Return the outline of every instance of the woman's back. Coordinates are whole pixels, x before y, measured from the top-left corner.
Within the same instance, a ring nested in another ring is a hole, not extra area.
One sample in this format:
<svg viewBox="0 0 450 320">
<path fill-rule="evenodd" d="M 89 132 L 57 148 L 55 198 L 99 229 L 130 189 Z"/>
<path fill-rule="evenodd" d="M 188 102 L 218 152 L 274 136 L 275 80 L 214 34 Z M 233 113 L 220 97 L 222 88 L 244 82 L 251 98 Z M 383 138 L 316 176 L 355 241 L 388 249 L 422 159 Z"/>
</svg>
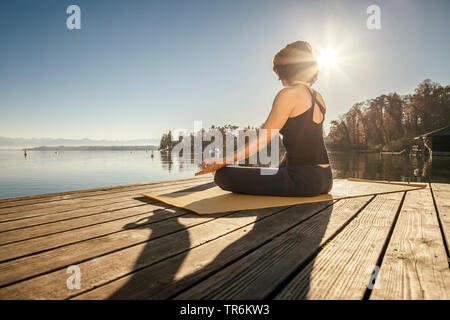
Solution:
<svg viewBox="0 0 450 320">
<path fill-rule="evenodd" d="M 314 90 L 303 87 L 311 97 L 309 106 L 304 112 L 305 106 L 297 106 L 292 110 L 294 115 L 289 117 L 280 132 L 283 136 L 283 143 L 287 151 L 287 166 L 294 166 L 315 165 L 324 164 L 329 164 L 329 160 L 323 137 L 323 123 L 325 115 L 325 108 Z"/>
</svg>

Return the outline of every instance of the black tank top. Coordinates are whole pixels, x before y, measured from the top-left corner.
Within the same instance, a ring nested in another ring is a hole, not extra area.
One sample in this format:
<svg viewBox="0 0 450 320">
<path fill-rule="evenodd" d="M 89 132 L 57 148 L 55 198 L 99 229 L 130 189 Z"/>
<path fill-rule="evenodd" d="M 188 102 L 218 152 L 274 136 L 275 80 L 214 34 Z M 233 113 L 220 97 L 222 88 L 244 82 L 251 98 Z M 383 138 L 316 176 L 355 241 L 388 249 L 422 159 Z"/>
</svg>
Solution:
<svg viewBox="0 0 450 320">
<path fill-rule="evenodd" d="M 323 123 L 325 116 L 325 109 L 321 103 L 316 98 L 316 92 L 311 89 L 313 93 L 308 89 L 312 97 L 312 105 L 307 111 L 297 116 L 288 118 L 285 124 L 281 129 L 280 132 L 283 136 L 283 143 L 286 149 L 286 166 L 301 166 L 306 165 L 329 164 L 329 160 L 323 137 Z M 323 115 L 323 120 L 319 123 L 314 123 L 313 118 L 314 109 L 316 102 L 319 107 Z"/>
</svg>

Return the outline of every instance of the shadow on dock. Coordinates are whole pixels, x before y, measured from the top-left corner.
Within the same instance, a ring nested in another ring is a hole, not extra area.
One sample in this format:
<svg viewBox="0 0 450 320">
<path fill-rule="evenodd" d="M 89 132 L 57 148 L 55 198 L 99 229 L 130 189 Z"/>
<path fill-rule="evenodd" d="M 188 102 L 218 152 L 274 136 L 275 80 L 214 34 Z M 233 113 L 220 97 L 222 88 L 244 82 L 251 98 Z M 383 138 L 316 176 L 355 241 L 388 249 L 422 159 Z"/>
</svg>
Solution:
<svg viewBox="0 0 450 320">
<path fill-rule="evenodd" d="M 173 232 L 177 234 L 177 252 L 182 252 L 168 258 L 171 262 L 164 265 L 164 273 L 165 279 L 160 279 L 157 273 L 143 278 L 138 271 L 153 265 L 147 262 L 154 249 L 153 241 L 155 238 L 152 233 L 135 264 L 131 278 L 119 289 L 107 298 L 110 299 L 152 299 L 156 292 L 165 290 L 168 286 L 172 286 L 176 281 L 175 277 L 188 256 L 191 245 L 189 233 L 185 226 L 179 222 L 177 217 L 171 222 L 177 224 L 177 231 Z M 258 246 L 250 248 L 237 259 L 229 261 L 231 256 L 237 256 L 236 252 L 241 252 L 243 247 L 248 247 L 247 241 L 254 242 L 258 235 L 267 232 L 259 220 L 253 224 L 253 229 L 221 251 L 208 265 L 182 279 L 183 284 L 175 288 L 167 298 L 173 298 L 207 278 L 226 268 L 229 264 L 243 258 L 250 252 L 264 244 L 264 239 Z M 333 210 L 332 201 L 328 201 L 326 209 L 317 209 L 315 213 L 305 219 L 299 217 L 299 220 L 290 224 L 296 226 L 319 213 L 323 215 L 323 224 L 314 227 L 314 240 L 308 239 L 310 242 L 311 252 L 308 258 L 304 260 L 305 253 L 301 254 L 303 262 L 298 264 L 284 279 L 280 279 L 277 287 L 272 283 L 263 284 L 263 286 L 274 287 L 264 299 L 273 298 L 284 285 L 300 272 L 302 267 L 313 260 L 319 249 L 328 224 L 329 218 Z M 124 225 L 122 229 L 145 228 L 152 229 L 155 223 L 150 221 L 148 216 L 135 222 Z M 179 191 L 184 192 L 191 190 L 193 192 L 214 187 L 214 182 Z M 258 210 L 249 210 L 248 216 L 241 210 L 239 217 L 258 217 Z M 222 213 L 207 215 L 211 218 L 225 217 L 232 219 L 234 213 L 226 215 Z M 165 216 L 170 212 L 165 209 L 160 209 L 153 212 L 152 218 L 156 215 Z M 302 234 L 302 239 L 291 237 L 285 238 L 295 243 L 305 238 Z M 283 215 L 282 206 L 279 211 L 266 216 L 265 219 L 273 215 Z M 193 214 L 188 218 L 205 218 L 205 216 Z M 312 204 L 297 205 L 300 216 L 302 206 L 307 206 Z M 149 198 L 138 198 L 142 201 L 149 202 Z M 279 229 L 278 235 L 283 234 L 286 230 Z M 309 288 L 309 279 L 305 288 L 306 294 Z M 283 247 L 288 248 L 290 243 L 285 243 Z M 295 259 L 291 256 L 282 258 Z M 162 237 L 157 235 L 156 238 Z"/>
</svg>

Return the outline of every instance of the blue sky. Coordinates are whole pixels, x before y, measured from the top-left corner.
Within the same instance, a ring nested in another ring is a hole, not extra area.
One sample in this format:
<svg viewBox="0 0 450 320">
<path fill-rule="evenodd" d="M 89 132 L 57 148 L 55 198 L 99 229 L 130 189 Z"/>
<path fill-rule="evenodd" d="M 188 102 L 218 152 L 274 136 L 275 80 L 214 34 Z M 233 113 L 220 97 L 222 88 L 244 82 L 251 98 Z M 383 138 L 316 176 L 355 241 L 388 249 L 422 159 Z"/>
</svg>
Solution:
<svg viewBox="0 0 450 320">
<path fill-rule="evenodd" d="M 266 0 L 218 1 L 214 0 L 152 1 L 9 0 L 0 2 L 0 136 L 35 138 L 44 137 L 63 138 L 122 139 L 159 138 L 162 133 L 175 128 L 193 129 L 194 120 L 201 120 L 206 128 L 213 124 L 261 125 L 267 117 L 274 97 L 282 86 L 270 69 L 273 55 L 287 43 L 297 40 L 309 41 L 316 52 L 328 48 L 339 52 L 342 61 L 336 68 L 321 72 L 315 88 L 322 93 L 328 106 L 327 123 L 346 111 L 355 103 L 388 92 L 409 93 L 423 80 L 429 78 L 442 84 L 450 84 L 450 68 L 448 64 L 450 19 L 450 1 L 399 0 L 395 1 L 272 1 Z M 66 25 L 66 9 L 71 3 L 81 7 L 81 30 L 67 30 Z M 368 30 L 366 26 L 366 9 L 371 3 L 381 7 L 381 30 Z"/>
</svg>

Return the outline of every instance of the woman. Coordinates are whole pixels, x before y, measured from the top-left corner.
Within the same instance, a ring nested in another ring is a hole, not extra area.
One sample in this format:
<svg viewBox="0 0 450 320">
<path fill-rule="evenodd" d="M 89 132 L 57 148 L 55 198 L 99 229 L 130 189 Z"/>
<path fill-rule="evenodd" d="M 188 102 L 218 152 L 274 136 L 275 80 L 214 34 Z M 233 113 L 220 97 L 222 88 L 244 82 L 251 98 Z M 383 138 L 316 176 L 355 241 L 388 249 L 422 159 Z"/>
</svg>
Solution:
<svg viewBox="0 0 450 320">
<path fill-rule="evenodd" d="M 214 178 L 217 185 L 226 190 L 241 193 L 261 195 L 286 196 L 315 196 L 323 193 L 327 193 L 331 190 L 333 181 L 332 173 L 327 152 L 323 138 L 323 123 L 326 109 L 324 101 L 320 94 L 312 89 L 311 85 L 318 79 L 318 65 L 310 45 L 303 41 L 297 41 L 288 45 L 275 55 L 273 59 L 273 69 L 284 87 L 277 95 L 274 100 L 272 109 L 262 129 L 267 129 L 267 138 L 264 134 L 220 161 L 216 159 L 207 159 L 202 163 L 203 170 L 195 175 L 217 171 Z M 249 167 L 229 167 L 228 165 L 251 156 L 250 150 L 257 152 L 263 149 L 274 136 L 273 131 L 283 134 L 283 143 L 286 149 L 286 153 L 280 163 L 279 168 L 272 168 L 274 174 L 261 174 L 261 168 Z"/>
</svg>

